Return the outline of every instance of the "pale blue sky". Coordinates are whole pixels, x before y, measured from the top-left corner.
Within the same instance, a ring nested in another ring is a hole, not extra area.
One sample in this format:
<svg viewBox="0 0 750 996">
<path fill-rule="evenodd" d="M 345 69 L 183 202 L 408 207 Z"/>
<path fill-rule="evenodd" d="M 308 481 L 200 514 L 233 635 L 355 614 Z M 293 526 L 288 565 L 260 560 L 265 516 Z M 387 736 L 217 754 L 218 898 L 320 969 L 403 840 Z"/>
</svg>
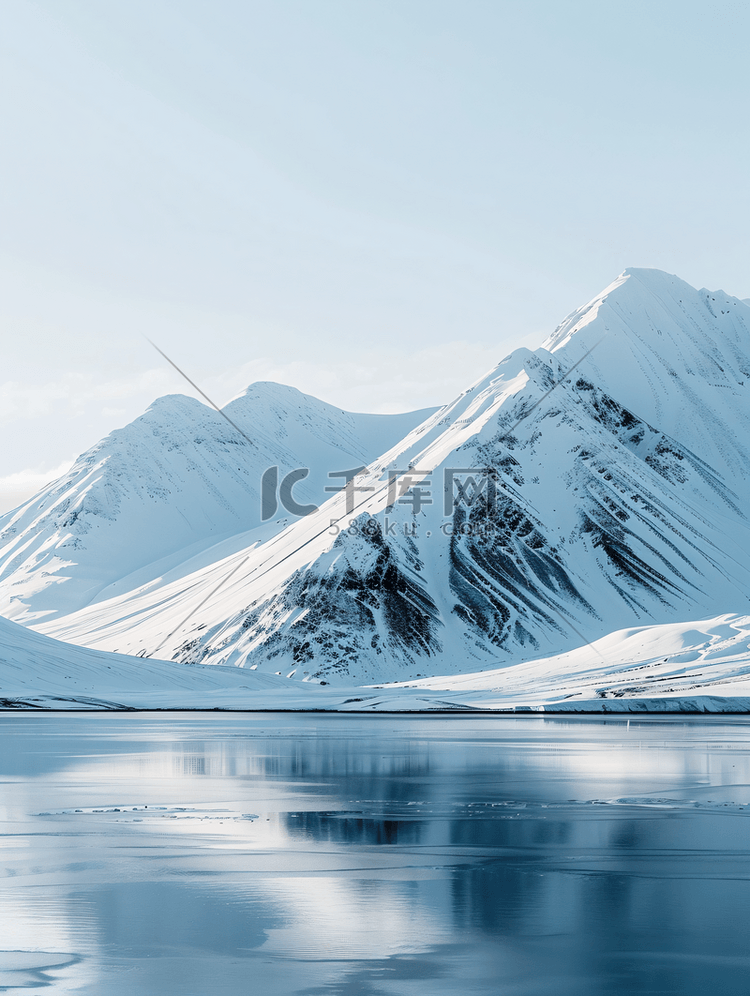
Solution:
<svg viewBox="0 0 750 996">
<path fill-rule="evenodd" d="M 518 344 L 537 345 L 569 311 L 589 299 L 627 266 L 655 266 L 746 298 L 750 293 L 748 74 L 750 6 L 747 2 L 488 2 L 473 0 L 5 0 L 2 19 L 0 113 L 4 152 L 0 160 L 3 367 L 0 373 L 0 508 L 16 497 L 110 430 L 138 415 L 159 393 L 188 390 L 144 341 L 149 335 L 222 403 L 254 379 L 282 380 L 352 410 L 395 410 L 445 402 Z"/>
</svg>

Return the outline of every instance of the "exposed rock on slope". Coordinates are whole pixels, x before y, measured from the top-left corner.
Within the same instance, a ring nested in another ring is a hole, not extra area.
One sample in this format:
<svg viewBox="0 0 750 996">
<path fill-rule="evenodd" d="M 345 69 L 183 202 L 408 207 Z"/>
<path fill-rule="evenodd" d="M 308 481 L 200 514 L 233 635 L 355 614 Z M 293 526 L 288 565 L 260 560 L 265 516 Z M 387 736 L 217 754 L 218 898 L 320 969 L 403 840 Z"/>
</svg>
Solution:
<svg viewBox="0 0 750 996">
<path fill-rule="evenodd" d="M 259 382 L 226 407 L 227 416 L 249 436 L 249 442 L 215 411 L 195 400 L 180 395 L 161 398 L 139 419 L 110 435 L 81 456 L 68 473 L 18 509 L 0 517 L 0 613 L 23 622 L 66 614 L 90 603 L 118 595 L 171 571 L 186 573 L 225 554 L 224 547 L 213 553 L 204 553 L 224 539 L 232 549 L 260 542 L 280 529 L 285 511 L 279 504 L 275 525 L 261 526 L 260 482 L 267 467 L 279 466 L 279 477 L 296 468 L 310 468 L 310 475 L 296 484 L 293 496 L 301 504 L 321 504 L 327 499 L 328 471 L 350 470 L 367 463 L 431 413 L 433 409 L 401 415 L 364 415 L 347 413 L 283 385 Z"/>
<path fill-rule="evenodd" d="M 538 351 L 517 350 L 488 375 L 373 461 L 357 483 L 353 511 L 347 512 L 345 494 L 336 495 L 316 513 L 292 523 L 258 549 L 238 551 L 185 577 L 168 578 L 80 611 L 42 628 L 71 641 L 184 660 L 236 664 L 303 677 L 363 681 L 465 671 L 560 651 L 627 626 L 747 611 L 750 582 L 750 404 L 750 308 L 721 292 L 698 291 L 660 271 L 629 270 L 588 305 L 570 316 Z M 398 470 L 403 486 L 394 492 L 388 474 Z"/>
</svg>

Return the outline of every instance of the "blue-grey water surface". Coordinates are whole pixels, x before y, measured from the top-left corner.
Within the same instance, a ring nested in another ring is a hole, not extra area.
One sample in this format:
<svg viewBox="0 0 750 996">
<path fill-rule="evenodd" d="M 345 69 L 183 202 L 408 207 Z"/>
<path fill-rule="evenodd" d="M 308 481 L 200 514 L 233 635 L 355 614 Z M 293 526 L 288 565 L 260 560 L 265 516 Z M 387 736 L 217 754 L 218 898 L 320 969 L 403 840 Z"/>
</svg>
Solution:
<svg viewBox="0 0 750 996">
<path fill-rule="evenodd" d="M 750 722 L 744 719 L 583 719 L 201 714 L 32 714 L 0 713 L 0 991 L 121 996 L 278 996 L 437 996 L 459 994 L 586 996 L 612 993 L 747 994 L 750 988 Z"/>
</svg>

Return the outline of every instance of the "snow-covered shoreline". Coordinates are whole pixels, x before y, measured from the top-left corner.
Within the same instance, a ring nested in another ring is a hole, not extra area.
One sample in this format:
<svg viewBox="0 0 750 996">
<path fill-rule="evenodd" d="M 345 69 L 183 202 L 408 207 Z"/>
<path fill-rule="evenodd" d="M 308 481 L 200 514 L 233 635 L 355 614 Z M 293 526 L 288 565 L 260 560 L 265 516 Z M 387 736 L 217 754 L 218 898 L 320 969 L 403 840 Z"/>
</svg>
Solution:
<svg viewBox="0 0 750 996">
<path fill-rule="evenodd" d="M 587 700 L 565 703 L 502 707 L 468 706 L 457 703 L 434 703 L 423 697 L 419 703 L 400 700 L 382 702 L 371 708 L 353 708 L 335 701 L 323 703 L 299 703 L 295 708 L 277 697 L 269 696 L 269 701 L 246 706 L 231 704 L 158 705 L 159 695 L 149 704 L 133 705 L 128 703 L 124 695 L 116 701 L 89 699 L 64 699 L 52 696 L 37 696 L 24 699 L 0 699 L 0 712 L 49 713 L 69 712 L 188 713 L 298 713 L 320 715 L 395 715 L 448 717 L 551 716 L 687 716 L 750 715 L 750 697 L 697 696 L 692 698 L 665 698 L 618 700 L 613 701 Z"/>
<path fill-rule="evenodd" d="M 110 653 L 63 643 L 0 618 L 0 710 L 66 711 L 73 710 L 285 712 L 509 715 L 550 714 L 750 714 L 750 616 L 724 616 L 708 620 L 637 628 L 616 633 L 571 652 L 471 674 L 429 677 L 413 682 L 371 686 L 302 682 L 245 668 L 184 664 Z"/>
</svg>

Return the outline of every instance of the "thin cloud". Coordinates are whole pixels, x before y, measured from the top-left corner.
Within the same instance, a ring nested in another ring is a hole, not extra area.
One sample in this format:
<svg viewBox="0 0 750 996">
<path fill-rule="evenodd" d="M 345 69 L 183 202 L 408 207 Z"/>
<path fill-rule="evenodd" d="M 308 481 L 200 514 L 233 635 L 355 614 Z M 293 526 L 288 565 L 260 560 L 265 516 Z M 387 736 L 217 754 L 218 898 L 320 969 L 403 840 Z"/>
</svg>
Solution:
<svg viewBox="0 0 750 996">
<path fill-rule="evenodd" d="M 76 413 L 92 403 L 128 399 L 146 395 L 154 398 L 183 388 L 172 372 L 153 367 L 133 376 L 102 381 L 98 381 L 92 372 L 84 374 L 69 372 L 63 373 L 59 379 L 39 384 L 22 383 L 15 381 L 8 381 L 0 385 L 0 426 L 26 419 L 47 416 L 60 411 L 60 407 Z"/>
<path fill-rule="evenodd" d="M 40 466 L 25 469 L 0 477 L 0 514 L 10 511 L 33 496 L 48 484 L 65 474 L 72 466 L 74 461 L 69 459 L 62 462 L 55 467 L 47 468 Z"/>
</svg>

